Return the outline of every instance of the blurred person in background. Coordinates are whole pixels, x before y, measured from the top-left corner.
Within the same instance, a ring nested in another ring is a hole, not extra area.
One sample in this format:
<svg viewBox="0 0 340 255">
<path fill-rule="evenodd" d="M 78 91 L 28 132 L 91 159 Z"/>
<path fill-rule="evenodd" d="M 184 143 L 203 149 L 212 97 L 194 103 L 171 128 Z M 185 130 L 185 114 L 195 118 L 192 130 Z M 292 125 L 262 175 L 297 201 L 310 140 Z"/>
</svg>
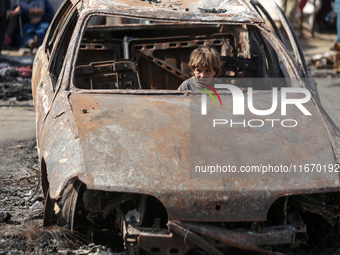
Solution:
<svg viewBox="0 0 340 255">
<path fill-rule="evenodd" d="M 2 47 L 5 37 L 6 30 L 8 23 L 9 11 L 11 3 L 11 1 L 9 0 L 0 0 L 0 55 Z"/>
<path fill-rule="evenodd" d="M 337 14 L 337 36 L 336 41 L 334 45 L 334 46 L 331 47 L 331 50 L 340 51 L 340 0 L 335 0 L 334 6 L 334 10 Z"/>
<path fill-rule="evenodd" d="M 296 16 L 299 5 L 299 0 L 283 0 L 282 3 L 282 8 L 288 18 L 293 26 L 294 27 L 296 27 Z"/>
<path fill-rule="evenodd" d="M 21 47 L 26 47 L 34 49 L 40 46 L 48 29 L 49 25 L 52 20 L 54 15 L 54 11 L 52 6 L 48 0 L 17 0 L 18 5 L 14 6 L 16 11 L 14 15 L 18 17 L 18 24 L 16 30 L 16 36 L 17 44 Z"/>
</svg>

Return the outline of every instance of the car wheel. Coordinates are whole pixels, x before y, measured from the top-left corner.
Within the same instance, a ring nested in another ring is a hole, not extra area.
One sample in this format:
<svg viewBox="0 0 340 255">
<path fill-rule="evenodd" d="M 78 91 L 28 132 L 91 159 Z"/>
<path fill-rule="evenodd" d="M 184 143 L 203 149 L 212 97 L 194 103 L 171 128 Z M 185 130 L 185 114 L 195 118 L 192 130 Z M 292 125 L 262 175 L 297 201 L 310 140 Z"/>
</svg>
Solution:
<svg viewBox="0 0 340 255">
<path fill-rule="evenodd" d="M 65 227 L 71 230 L 72 231 L 74 230 L 75 214 L 76 208 L 79 192 L 81 188 L 83 185 L 81 182 L 77 181 L 75 182 L 69 183 L 66 187 L 63 192 L 60 200 L 55 205 L 54 211 L 58 211 L 57 216 L 56 214 L 57 221 L 57 225 Z"/>
<path fill-rule="evenodd" d="M 50 226 L 54 224 L 55 224 L 56 220 L 56 216 L 53 209 L 54 207 L 55 201 L 50 198 L 50 194 L 49 190 L 48 190 L 45 202 L 43 218 L 43 226 L 46 227 Z"/>
</svg>

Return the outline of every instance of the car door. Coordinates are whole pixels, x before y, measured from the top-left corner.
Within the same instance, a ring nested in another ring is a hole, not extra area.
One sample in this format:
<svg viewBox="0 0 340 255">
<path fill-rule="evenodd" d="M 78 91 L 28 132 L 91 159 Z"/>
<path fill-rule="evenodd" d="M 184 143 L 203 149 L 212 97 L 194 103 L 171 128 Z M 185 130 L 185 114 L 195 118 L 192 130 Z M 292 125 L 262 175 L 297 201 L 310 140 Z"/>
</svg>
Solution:
<svg viewBox="0 0 340 255">
<path fill-rule="evenodd" d="M 286 16 L 283 11 L 276 2 L 275 5 L 281 24 L 280 23 L 281 32 L 274 21 L 264 7 L 256 0 L 251 1 L 251 2 L 260 15 L 264 15 L 267 20 L 269 21 L 270 25 L 273 29 L 273 31 L 280 40 L 291 54 L 292 58 L 295 62 L 301 77 L 305 79 L 306 85 L 310 90 L 314 96 L 318 99 L 319 95 L 317 89 L 316 84 L 310 72 L 307 68 L 306 61 L 300 44 L 298 38 L 292 25 L 289 20 Z M 282 34 L 282 32 L 286 33 L 288 38 L 285 38 Z"/>
<path fill-rule="evenodd" d="M 38 141 L 41 134 L 44 120 L 49 111 L 60 84 L 58 81 L 61 75 L 64 61 L 71 37 L 73 33 L 77 19 L 78 13 L 75 5 L 73 5 L 71 1 L 66 1 L 62 7 L 59 10 L 50 26 L 49 30 L 44 41 L 43 51 L 41 50 L 37 55 L 34 66 L 35 70 L 35 78 L 32 82 L 36 105 L 37 123 L 37 135 Z"/>
<path fill-rule="evenodd" d="M 288 19 L 278 4 L 276 4 L 276 9 L 281 23 L 281 27 L 288 36 L 288 42 L 284 37 L 271 17 L 264 7 L 257 0 L 251 1 L 251 2 L 260 15 L 264 15 L 266 19 L 270 22 L 270 24 L 274 31 L 273 31 L 281 41 L 287 48 L 288 50 L 291 49 L 296 62 L 299 66 L 300 71 L 302 75 L 305 79 L 307 76 L 307 70 L 306 63 L 301 46 L 300 45 L 296 34 L 293 27 Z"/>
</svg>

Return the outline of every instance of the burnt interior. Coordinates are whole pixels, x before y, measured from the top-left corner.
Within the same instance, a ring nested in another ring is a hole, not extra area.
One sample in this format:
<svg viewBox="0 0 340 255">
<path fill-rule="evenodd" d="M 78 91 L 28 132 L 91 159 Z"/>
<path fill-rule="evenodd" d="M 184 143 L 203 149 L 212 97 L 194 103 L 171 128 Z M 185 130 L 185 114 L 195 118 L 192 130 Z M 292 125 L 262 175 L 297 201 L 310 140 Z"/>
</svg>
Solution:
<svg viewBox="0 0 340 255">
<path fill-rule="evenodd" d="M 212 46 L 221 54 L 222 67 L 219 77 L 226 78 L 276 78 L 284 77 L 279 67 L 278 59 L 271 46 L 259 35 L 257 30 L 252 26 L 240 25 L 185 23 L 160 23 L 153 21 L 133 20 L 131 24 L 121 24 L 121 20 L 116 24 L 92 25 L 91 19 L 83 35 L 78 55 L 75 74 L 75 86 L 84 89 L 159 89 L 176 90 L 182 82 L 191 76 L 188 64 L 191 52 L 196 48 L 202 46 Z M 271 89 L 266 86 L 254 89 Z"/>
</svg>

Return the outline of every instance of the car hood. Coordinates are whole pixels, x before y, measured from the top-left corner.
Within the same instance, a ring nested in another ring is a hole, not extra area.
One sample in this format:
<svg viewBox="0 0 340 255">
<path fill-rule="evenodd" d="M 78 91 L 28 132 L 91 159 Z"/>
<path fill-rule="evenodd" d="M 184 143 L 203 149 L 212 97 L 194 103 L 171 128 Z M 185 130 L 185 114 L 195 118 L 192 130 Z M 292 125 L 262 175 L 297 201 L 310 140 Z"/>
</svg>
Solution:
<svg viewBox="0 0 340 255">
<path fill-rule="evenodd" d="M 269 207 L 278 197 L 290 194 L 298 194 L 339 190 L 339 174 L 334 172 L 330 173 L 316 172 L 290 176 L 274 177 L 266 174 L 250 176 L 244 175 L 196 176 L 189 170 L 197 161 L 202 165 L 202 160 L 213 157 L 218 162 L 227 158 L 228 164 L 238 166 L 283 165 L 299 167 L 300 164 L 335 164 L 335 159 L 329 136 L 316 105 L 311 100 L 308 104 L 308 109 L 313 116 L 301 117 L 299 126 L 292 131 L 279 125 L 269 132 L 254 128 L 220 129 L 220 136 L 210 136 L 211 125 L 206 125 L 192 112 L 200 113 L 200 105 L 192 100 L 192 96 L 180 93 L 134 93 L 96 94 L 75 92 L 70 94 L 70 100 L 78 128 L 80 145 L 84 164 L 87 188 L 99 190 L 148 194 L 158 198 L 164 205 L 168 212 L 170 218 L 182 220 L 219 221 L 239 221 L 264 220 Z M 298 118 L 298 111 L 291 111 L 286 119 Z M 267 93 L 259 93 L 259 97 L 266 101 Z M 223 102 L 231 101 L 230 95 L 224 95 Z M 228 107 L 213 112 L 230 112 Z M 253 114 L 247 112 L 245 118 L 254 119 Z"/>
<path fill-rule="evenodd" d="M 149 2 L 128 0 L 110 1 L 102 0 L 89 0 L 89 8 L 97 9 L 104 12 L 108 10 L 114 10 L 115 14 L 127 14 L 136 17 L 143 17 L 152 19 L 159 18 L 165 20 L 206 21 L 214 21 L 252 23 L 263 22 L 263 19 L 258 14 L 252 5 L 248 1 L 242 0 L 235 0 L 221 1 L 217 0 L 183 1 L 179 4 L 174 4 L 174 2 L 170 0 L 163 1 L 158 3 L 150 1 Z M 87 12 L 87 8 L 82 8 L 85 16 Z M 130 8 L 131 5 L 135 8 Z"/>
</svg>

